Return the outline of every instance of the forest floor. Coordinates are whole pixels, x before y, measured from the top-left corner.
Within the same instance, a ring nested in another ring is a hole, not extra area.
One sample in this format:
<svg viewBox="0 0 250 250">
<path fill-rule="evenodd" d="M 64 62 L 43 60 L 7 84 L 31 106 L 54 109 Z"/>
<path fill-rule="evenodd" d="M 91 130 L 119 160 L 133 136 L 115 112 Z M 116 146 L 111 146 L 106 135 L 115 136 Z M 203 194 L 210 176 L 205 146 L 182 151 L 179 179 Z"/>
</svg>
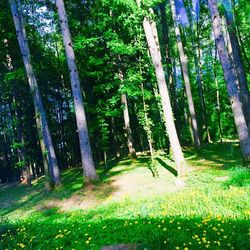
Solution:
<svg viewBox="0 0 250 250">
<path fill-rule="evenodd" d="M 149 168 L 150 157 L 146 155 L 140 155 L 137 160 L 123 159 L 118 162 L 110 162 L 110 171 L 97 170 L 101 179 L 92 186 L 83 187 L 82 169 L 69 169 L 62 173 L 63 186 L 48 194 L 44 192 L 44 177 L 33 181 L 33 188 L 27 188 L 22 185 L 0 185 L 0 249 L 99 249 L 103 246 L 120 243 L 139 243 L 142 248 L 149 249 L 249 249 L 250 243 L 250 172 L 242 166 L 238 143 L 234 142 L 226 142 L 204 145 L 201 154 L 197 155 L 192 148 L 185 148 L 184 153 L 188 163 L 188 175 L 180 180 L 176 180 L 173 160 L 162 151 L 157 153 L 155 158 L 156 166 Z"/>
</svg>

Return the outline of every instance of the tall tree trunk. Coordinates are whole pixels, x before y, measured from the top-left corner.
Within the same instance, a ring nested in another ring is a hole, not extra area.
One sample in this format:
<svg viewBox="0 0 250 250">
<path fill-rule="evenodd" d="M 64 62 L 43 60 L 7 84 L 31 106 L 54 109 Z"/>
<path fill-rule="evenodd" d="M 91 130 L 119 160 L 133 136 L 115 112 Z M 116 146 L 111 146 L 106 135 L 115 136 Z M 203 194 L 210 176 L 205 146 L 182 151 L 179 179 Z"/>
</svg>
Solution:
<svg viewBox="0 0 250 250">
<path fill-rule="evenodd" d="M 25 143 L 23 131 L 22 117 L 22 113 L 21 106 L 17 104 L 18 99 L 18 95 L 16 89 L 16 80 L 13 80 L 12 82 L 13 102 L 13 103 L 15 107 L 15 112 L 17 127 L 17 140 L 19 144 L 17 150 L 19 162 L 22 166 L 22 183 L 23 183 L 29 187 L 31 187 L 31 180 L 30 169 L 28 163 L 26 162 L 25 155 L 25 149 L 24 151 Z M 10 73 L 14 68 L 12 64 L 12 59 L 8 52 L 6 54 L 6 63 L 7 69 L 8 69 Z M 7 38 L 4 42 L 6 48 L 8 48 L 8 41 Z"/>
<path fill-rule="evenodd" d="M 41 96 L 31 63 L 30 53 L 25 28 L 23 24 L 22 17 L 20 11 L 20 5 L 19 7 L 19 11 L 15 0 L 10 0 L 12 13 L 16 31 L 17 37 L 23 60 L 31 92 L 33 96 L 33 100 L 35 109 L 38 132 L 42 136 L 48 155 L 49 166 L 53 175 L 51 176 L 53 185 L 57 186 L 61 184 L 59 169 L 56 156 L 49 129 L 44 108 L 43 105 Z M 41 149 L 43 154 L 47 154 L 42 147 Z M 41 133 L 39 132 L 39 128 L 41 129 Z"/>
<path fill-rule="evenodd" d="M 200 104 L 202 116 L 203 123 L 203 127 L 206 131 L 207 141 L 211 142 L 210 134 L 208 126 L 207 112 L 204 94 L 203 87 L 203 78 L 201 60 L 202 54 L 200 38 L 200 22 L 197 18 L 195 21 L 193 17 L 191 17 L 191 35 L 192 39 L 191 44 L 192 42 L 193 53 L 195 68 L 196 76 L 196 80 L 198 88 Z M 190 6 L 189 4 L 190 13 L 192 13 L 192 11 Z"/>
<path fill-rule="evenodd" d="M 239 138 L 243 157 L 246 162 L 250 162 L 250 138 L 246 122 L 241 104 L 240 97 L 237 88 L 237 80 L 233 71 L 233 68 L 231 64 L 230 59 L 225 43 L 224 39 L 221 25 L 221 21 L 216 0 L 208 0 L 209 8 L 214 34 L 214 36 L 218 53 L 222 67 L 227 87 L 230 102 L 232 107 L 234 118 L 235 123 Z"/>
<path fill-rule="evenodd" d="M 182 175 L 186 174 L 186 165 L 177 134 L 174 122 L 174 120 L 170 100 L 168 91 L 167 87 L 160 54 L 156 45 L 150 22 L 148 17 L 145 17 L 143 21 L 143 26 L 148 45 L 152 60 L 153 64 L 155 68 L 155 72 L 160 93 L 163 111 L 166 124 L 166 128 L 169 138 L 173 153 L 173 156 L 177 167 L 178 175 L 182 176 Z M 140 1 L 138 0 L 137 1 L 138 6 L 140 7 Z"/>
<path fill-rule="evenodd" d="M 83 99 L 81 91 L 80 82 L 76 64 L 72 41 L 65 8 L 63 0 L 56 0 L 56 4 L 58 12 L 60 25 L 64 44 L 70 77 L 72 92 L 74 100 L 74 103 L 76 118 L 78 132 L 80 148 L 81 156 L 81 160 L 83 168 L 84 176 L 89 180 L 93 180 L 98 178 L 96 172 L 92 155 L 91 148 L 88 131 L 86 117 L 83 103 Z"/>
<path fill-rule="evenodd" d="M 160 4 L 161 22 L 162 30 L 163 50 L 164 54 L 163 58 L 166 64 L 168 78 L 168 82 L 170 91 L 170 98 L 173 110 L 178 137 L 180 134 L 180 119 L 178 109 L 178 105 L 176 93 L 176 84 L 174 75 L 175 73 L 175 68 L 174 70 L 175 64 L 175 60 L 171 58 L 171 51 L 169 43 L 169 29 L 167 21 L 166 10 L 166 2 Z"/>
<path fill-rule="evenodd" d="M 131 158 L 135 158 L 136 156 L 136 152 L 134 148 L 133 142 L 131 129 L 130 125 L 130 121 L 128 109 L 127 94 L 125 93 L 121 95 L 121 101 L 124 107 L 123 108 L 124 126 L 125 124 L 125 132 L 127 140 L 127 145 L 129 152 L 129 154 Z"/>
<path fill-rule="evenodd" d="M 179 27 L 177 23 L 176 9 L 175 6 L 174 0 L 170 0 L 172 14 L 175 28 L 175 31 L 178 48 L 180 59 L 181 67 L 185 85 L 186 93 L 188 102 L 189 112 L 191 117 L 192 133 L 194 139 L 194 143 L 197 150 L 200 150 L 200 140 L 198 131 L 198 127 L 197 123 L 195 110 L 192 95 L 191 86 L 189 77 L 188 72 L 188 61 L 187 57 L 184 52 L 184 49 L 183 44 L 181 40 L 181 36 Z"/>
<path fill-rule="evenodd" d="M 22 112 L 20 106 L 18 106 L 17 102 L 17 94 L 15 90 L 16 89 L 13 90 L 14 96 L 14 103 L 16 103 L 16 109 L 17 127 L 17 136 L 18 142 L 20 145 L 17 150 L 18 152 L 19 162 L 23 165 L 22 168 L 22 173 L 23 177 L 22 182 L 23 183 L 29 187 L 31 187 L 31 180 L 30 167 L 28 164 L 28 163 L 25 158 L 25 143 L 23 131 L 22 116 Z"/>
<path fill-rule="evenodd" d="M 216 65 L 217 55 L 217 51 L 215 47 L 215 58 L 213 60 L 213 66 L 212 64 L 213 70 L 213 79 L 215 83 L 216 89 L 216 107 L 218 119 L 219 132 L 220 142 L 222 142 L 222 134 L 221 117 L 221 112 L 220 95 L 218 81 L 217 76 Z M 211 59 L 212 57 L 212 49 L 211 51 Z"/>
<path fill-rule="evenodd" d="M 237 22 L 237 18 L 236 16 L 235 25 L 236 30 L 239 40 L 239 42 L 241 50 L 245 59 L 245 61 L 247 64 L 250 69 L 250 59 L 249 59 L 245 49 L 244 43 L 241 35 L 240 28 Z"/>
<path fill-rule="evenodd" d="M 227 30 L 228 31 L 231 47 L 232 53 L 232 57 L 236 72 L 239 82 L 239 89 L 242 102 L 243 106 L 243 110 L 249 130 L 250 132 L 250 97 L 247 80 L 241 56 L 241 53 L 234 22 L 233 17 L 233 13 L 228 10 L 227 9 L 225 14 L 226 18 Z"/>
</svg>

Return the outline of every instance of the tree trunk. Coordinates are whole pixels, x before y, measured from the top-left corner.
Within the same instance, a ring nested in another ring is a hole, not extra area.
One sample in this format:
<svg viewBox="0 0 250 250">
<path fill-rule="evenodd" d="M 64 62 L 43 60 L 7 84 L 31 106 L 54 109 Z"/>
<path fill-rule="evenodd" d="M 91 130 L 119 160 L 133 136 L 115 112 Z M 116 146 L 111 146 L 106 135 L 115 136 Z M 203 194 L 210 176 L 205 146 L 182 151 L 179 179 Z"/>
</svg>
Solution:
<svg viewBox="0 0 250 250">
<path fill-rule="evenodd" d="M 20 145 L 17 150 L 18 152 L 19 162 L 23 165 L 22 169 L 22 173 L 23 177 L 22 182 L 23 183 L 29 187 L 31 187 L 31 179 L 30 168 L 25 158 L 25 143 L 23 131 L 22 117 L 22 113 L 20 108 L 17 104 L 16 106 L 16 110 L 17 124 L 17 136 L 18 142 Z M 17 100 L 17 94 L 15 90 L 13 90 L 14 96 L 14 102 L 18 101 Z"/>
<path fill-rule="evenodd" d="M 22 113 L 21 106 L 19 106 L 17 102 L 18 100 L 18 96 L 16 88 L 16 81 L 14 80 L 13 79 L 12 83 L 13 101 L 15 109 L 15 113 L 17 125 L 17 140 L 19 144 L 17 150 L 19 162 L 19 164 L 22 164 L 22 183 L 28 186 L 29 187 L 31 187 L 31 180 L 30 169 L 28 163 L 26 162 L 25 155 L 25 151 L 24 146 L 25 148 L 25 143 L 23 131 L 22 117 Z M 12 59 L 11 57 L 7 52 L 6 57 L 6 65 L 9 71 L 11 72 L 14 68 L 12 64 Z M 8 43 L 7 38 L 5 42 L 4 42 L 6 47 L 8 47 Z"/>
<path fill-rule="evenodd" d="M 229 36 L 231 47 L 232 53 L 232 57 L 239 82 L 239 89 L 243 107 L 243 110 L 249 130 L 250 132 L 250 97 L 247 80 L 243 65 L 243 61 L 242 61 L 240 48 L 237 36 L 234 22 L 233 17 L 233 13 L 227 10 L 226 11 L 226 19 L 227 29 Z"/>
<path fill-rule="evenodd" d="M 248 57 L 247 53 L 245 49 L 244 43 L 242 38 L 239 26 L 237 22 L 237 18 L 235 21 L 235 26 L 236 30 L 239 40 L 240 47 L 245 59 L 245 61 L 247 64 L 250 69 L 250 61 Z"/>
<path fill-rule="evenodd" d="M 166 4 L 165 2 L 160 4 L 161 20 L 162 30 L 163 50 L 165 54 L 163 57 L 164 62 L 165 60 L 167 71 L 169 88 L 170 90 L 170 99 L 173 110 L 175 121 L 178 137 L 180 134 L 180 123 L 181 123 L 179 114 L 178 109 L 178 105 L 176 93 L 175 71 L 175 59 L 172 60 L 171 55 L 171 51 L 169 43 L 169 29 L 167 21 L 166 10 Z"/>
<path fill-rule="evenodd" d="M 31 92 L 33 96 L 33 100 L 35 109 L 37 126 L 39 135 L 43 134 L 42 135 L 44 142 L 48 155 L 49 166 L 53 175 L 51 176 L 53 184 L 57 186 L 61 184 L 59 169 L 56 156 L 49 129 L 44 108 L 43 105 L 41 96 L 31 63 L 30 53 L 28 45 L 26 32 L 23 24 L 22 17 L 20 11 L 20 5 L 19 7 L 19 11 L 15 0 L 10 0 L 12 13 L 16 31 L 17 37 L 23 60 Z M 43 154 L 47 154 L 46 153 L 43 148 L 41 148 Z M 39 127 L 41 130 L 39 133 Z"/>
<path fill-rule="evenodd" d="M 177 167 L 178 175 L 182 176 L 182 175 L 186 174 L 186 166 L 183 154 L 180 145 L 175 126 L 174 121 L 169 95 L 167 87 L 160 54 L 157 47 L 153 34 L 151 25 L 148 17 L 145 17 L 143 21 L 143 26 L 147 41 L 152 60 L 153 64 L 155 68 L 155 72 L 160 93 L 163 110 L 165 120 L 166 124 L 166 128 L 169 138 L 173 153 L 173 156 Z M 140 2 L 137 0 L 138 7 L 140 7 Z"/>
<path fill-rule="evenodd" d="M 81 91 L 80 82 L 76 64 L 72 41 L 65 8 L 63 0 L 56 0 L 56 4 L 58 12 L 60 25 L 65 49 L 68 67 L 70 74 L 70 78 L 75 110 L 77 126 L 78 131 L 79 141 L 81 156 L 81 160 L 83 168 L 84 176 L 89 180 L 93 180 L 98 178 L 96 172 L 93 160 L 90 143 L 85 112 L 83 103 L 83 99 Z"/>
<path fill-rule="evenodd" d="M 191 17 L 191 35 L 192 39 L 191 44 L 192 42 L 193 53 L 195 68 L 196 76 L 196 80 L 198 88 L 200 104 L 202 116 L 203 124 L 203 129 L 205 129 L 208 143 L 209 142 L 211 142 L 210 133 L 208 127 L 207 112 L 204 94 L 203 87 L 203 78 L 201 60 L 202 54 L 200 39 L 200 21 L 198 20 L 193 20 L 193 17 Z M 190 11 L 191 14 L 192 12 L 191 7 L 189 5 Z M 195 30 L 195 25 L 196 27 L 196 33 Z M 201 138 L 203 137 L 202 135 Z"/>
<path fill-rule="evenodd" d="M 134 148 L 133 142 L 131 129 L 130 126 L 130 121 L 128 109 L 127 97 L 126 93 L 125 93 L 121 95 L 121 101 L 123 105 L 123 116 L 124 118 L 125 132 L 127 140 L 127 145 L 129 152 L 129 156 L 132 158 L 136 158 L 136 152 Z"/>
<path fill-rule="evenodd" d="M 213 79 L 215 83 L 216 89 L 216 107 L 218 119 L 219 132 L 220 142 L 222 142 L 222 134 L 221 117 L 221 112 L 220 95 L 218 82 L 216 68 L 217 52 L 216 47 L 215 49 L 215 58 L 213 60 L 213 66 L 212 64 L 213 70 Z M 212 50 L 211 52 L 211 58 L 212 56 Z"/>
<path fill-rule="evenodd" d="M 184 52 L 183 44 L 181 40 L 181 36 L 179 26 L 178 28 L 176 13 L 175 5 L 174 0 L 170 0 L 172 14 L 175 28 L 175 31 L 178 48 L 180 59 L 181 67 L 185 85 L 186 93 L 188 102 L 189 112 L 191 117 L 192 133 L 194 139 L 194 143 L 197 150 L 200 150 L 200 140 L 198 131 L 198 127 L 197 123 L 195 110 L 192 96 L 190 80 L 189 79 L 188 70 L 188 66 L 187 57 Z"/>
<path fill-rule="evenodd" d="M 216 45 L 218 53 L 222 67 L 227 87 L 229 98 L 233 112 L 234 118 L 235 123 L 239 138 L 244 160 L 247 162 L 250 162 L 250 139 L 246 122 L 241 104 L 240 97 L 237 88 L 237 80 L 234 74 L 232 64 L 231 66 L 229 55 L 225 43 L 222 31 L 221 21 L 216 0 L 208 0 L 209 5 L 209 9 L 211 17 Z"/>
</svg>

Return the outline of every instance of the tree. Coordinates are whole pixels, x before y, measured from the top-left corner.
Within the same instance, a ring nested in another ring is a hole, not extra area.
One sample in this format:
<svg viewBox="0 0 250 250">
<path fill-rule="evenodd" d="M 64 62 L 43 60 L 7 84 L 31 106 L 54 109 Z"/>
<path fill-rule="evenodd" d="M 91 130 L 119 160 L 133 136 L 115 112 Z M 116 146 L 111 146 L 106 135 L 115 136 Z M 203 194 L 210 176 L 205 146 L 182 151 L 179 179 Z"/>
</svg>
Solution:
<svg viewBox="0 0 250 250">
<path fill-rule="evenodd" d="M 166 83 L 165 76 L 162 65 L 160 53 L 156 44 L 149 18 L 144 16 L 143 22 L 143 26 L 148 45 L 154 67 L 161 99 L 162 106 L 165 120 L 166 124 L 166 128 L 169 138 L 173 153 L 173 155 L 177 168 L 178 174 L 181 176 L 186 173 L 186 166 L 183 154 L 180 145 L 178 136 L 176 131 L 169 95 Z M 141 1 L 137 0 L 138 7 L 140 7 L 140 2 Z"/>
<path fill-rule="evenodd" d="M 196 116 L 193 99 L 192 94 L 191 87 L 188 70 L 188 60 L 187 55 L 185 55 L 183 43 L 182 44 L 180 29 L 177 22 L 176 8 L 175 5 L 174 0 L 170 0 L 171 9 L 175 28 L 176 39 L 179 53 L 182 72 L 185 85 L 186 92 L 188 103 L 189 111 L 191 118 L 191 123 L 192 133 L 194 141 L 195 146 L 197 150 L 200 150 L 200 141 Z"/>
<path fill-rule="evenodd" d="M 81 90 L 79 77 L 75 60 L 75 56 L 69 26 L 65 8 L 63 0 L 57 0 L 56 3 L 57 8 L 59 17 L 59 21 L 61 29 L 67 60 L 70 77 L 73 99 L 74 97 L 74 103 L 76 119 L 78 132 L 81 157 L 82 164 L 84 175 L 89 181 L 94 180 L 98 178 L 95 169 L 92 154 L 87 125 L 86 117 L 83 102 L 82 94 Z"/>
<path fill-rule="evenodd" d="M 36 79 L 32 66 L 31 61 L 30 53 L 25 28 L 23 24 L 22 17 L 20 11 L 20 4 L 17 8 L 17 4 L 15 0 L 10 0 L 10 3 L 14 22 L 16 31 L 16 33 L 25 68 L 33 99 L 36 115 L 36 119 L 38 131 L 40 136 L 41 136 L 40 140 L 43 140 L 45 145 L 46 152 L 42 146 L 41 149 L 43 154 L 48 154 L 48 159 L 50 170 L 51 178 L 53 185 L 57 186 L 61 184 L 59 169 L 55 152 L 48 125 L 45 112 L 43 105 L 41 96 Z"/>
<path fill-rule="evenodd" d="M 247 80 L 245 72 L 241 55 L 241 52 L 235 27 L 234 17 L 233 16 L 232 7 L 230 1 L 232 0 L 224 0 L 224 3 L 228 4 L 224 7 L 225 13 L 227 27 L 227 30 L 229 35 L 230 43 L 232 51 L 232 58 L 233 62 L 239 82 L 239 88 L 241 100 L 242 100 L 243 110 L 245 117 L 250 132 L 250 97 Z M 229 3 L 229 8 L 228 6 Z"/>
<path fill-rule="evenodd" d="M 226 47 L 221 25 L 221 21 L 216 0 L 208 0 L 208 4 L 213 28 L 214 36 L 219 57 L 223 69 L 224 77 L 226 82 L 228 94 L 232 109 L 235 123 L 239 138 L 243 157 L 246 162 L 250 162 L 250 138 L 243 111 L 239 94 L 237 88 L 236 77 L 233 71 L 233 69 L 228 52 Z"/>
</svg>

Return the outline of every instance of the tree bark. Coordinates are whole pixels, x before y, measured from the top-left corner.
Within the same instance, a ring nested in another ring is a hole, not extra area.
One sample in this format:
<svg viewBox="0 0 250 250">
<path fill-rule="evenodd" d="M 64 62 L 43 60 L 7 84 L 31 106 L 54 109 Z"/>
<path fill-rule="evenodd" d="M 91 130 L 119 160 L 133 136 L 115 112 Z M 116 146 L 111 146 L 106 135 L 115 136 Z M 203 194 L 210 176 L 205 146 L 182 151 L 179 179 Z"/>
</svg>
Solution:
<svg viewBox="0 0 250 250">
<path fill-rule="evenodd" d="M 249 130 L 250 132 L 250 97 L 247 80 L 244 68 L 239 44 L 233 18 L 233 13 L 228 11 L 227 9 L 225 14 L 226 18 L 227 30 L 228 31 L 231 47 L 232 53 L 232 57 L 236 72 L 239 82 L 239 89 L 243 107 L 243 110 Z"/>
<path fill-rule="evenodd" d="M 121 95 L 121 101 L 123 105 L 123 113 L 125 129 L 125 132 L 127 140 L 127 145 L 129 152 L 129 156 L 132 158 L 136 158 L 136 152 L 134 148 L 133 142 L 131 129 L 130 125 L 130 121 L 128 109 L 127 97 L 126 93 L 125 93 Z"/>
<path fill-rule="evenodd" d="M 41 96 L 32 66 L 31 61 L 29 48 L 25 28 L 23 24 L 22 17 L 20 11 L 20 5 L 19 7 L 19 11 L 15 0 L 10 0 L 12 14 L 15 26 L 17 37 L 23 60 L 31 92 L 33 96 L 33 100 L 35 109 L 37 126 L 38 130 L 39 135 L 43 134 L 42 135 L 47 152 L 44 151 L 44 148 L 41 148 L 43 154 L 48 154 L 49 166 L 52 174 L 51 179 L 52 178 L 53 185 L 57 186 L 61 184 L 59 169 L 56 156 L 49 129 L 44 108 L 43 105 Z M 39 131 L 40 127 L 41 131 Z"/>
<path fill-rule="evenodd" d="M 163 50 L 164 53 L 163 60 L 166 64 L 168 79 L 168 84 L 170 91 L 170 99 L 173 110 L 178 137 L 180 134 L 180 123 L 181 123 L 179 114 L 178 109 L 178 104 L 176 92 L 175 70 L 175 59 L 172 60 L 171 55 L 171 51 L 169 41 L 169 30 L 166 13 L 166 2 L 160 4 L 161 22 L 162 30 Z"/>
<path fill-rule="evenodd" d="M 219 132 L 220 142 L 222 142 L 222 133 L 221 116 L 221 112 L 220 95 L 218 81 L 217 76 L 216 65 L 217 55 L 217 51 L 215 47 L 215 58 L 213 60 L 213 66 L 212 64 L 213 70 L 213 79 L 215 83 L 216 89 L 216 107 L 218 119 Z M 212 50 L 211 52 L 211 59 L 212 57 Z"/>
<path fill-rule="evenodd" d="M 221 25 L 221 21 L 216 0 L 208 0 L 210 14 L 213 28 L 214 36 L 219 57 L 222 67 L 229 97 L 229 101 L 230 101 L 234 117 L 234 119 L 239 138 L 243 157 L 246 162 L 250 162 L 250 138 L 248 130 L 241 103 L 240 98 L 237 87 L 237 80 L 235 75 L 233 69 L 227 49 L 225 43 Z"/>
<path fill-rule="evenodd" d="M 194 143 L 197 150 L 200 150 L 201 145 L 198 131 L 198 127 L 197 123 L 195 110 L 192 95 L 191 86 L 189 77 L 188 72 L 188 60 L 186 55 L 185 54 L 183 44 L 181 40 L 181 36 L 179 27 L 177 23 L 176 9 L 175 6 L 174 0 L 170 0 L 171 9 L 175 28 L 175 31 L 177 43 L 182 71 L 186 92 L 188 102 L 189 112 L 191 117 L 192 133 L 194 139 Z"/>
<path fill-rule="evenodd" d="M 81 156 L 81 161 L 82 163 L 84 176 L 89 180 L 94 180 L 98 178 L 96 172 L 92 155 L 91 147 L 89 139 L 89 135 L 88 131 L 86 118 L 80 84 L 80 81 L 76 64 L 75 56 L 73 48 L 73 44 L 72 41 L 65 8 L 63 0 L 56 0 L 56 4 L 58 12 L 60 25 L 65 49 L 68 67 L 70 75 L 71 86 L 73 95 L 76 118 L 78 132 L 80 148 Z"/>
<path fill-rule="evenodd" d="M 192 42 L 193 53 L 195 68 L 196 76 L 196 80 L 198 88 L 200 104 L 202 116 L 203 124 L 203 128 L 205 128 L 208 143 L 209 142 L 211 142 L 210 134 L 208 126 L 207 112 L 204 93 L 203 88 L 203 78 L 201 60 L 202 54 L 200 38 L 200 20 L 194 20 L 193 15 L 191 18 L 191 35 L 192 39 L 191 44 Z M 192 13 L 192 11 L 190 6 L 189 4 L 190 13 Z M 195 31 L 195 27 L 196 25 L 196 29 Z M 202 135 L 201 138 L 203 137 Z"/>
<path fill-rule="evenodd" d="M 173 153 L 173 155 L 177 168 L 178 175 L 181 176 L 186 174 L 186 165 L 177 134 L 175 126 L 174 121 L 169 95 L 167 87 L 160 54 L 156 45 L 150 22 L 148 18 L 149 17 L 145 17 L 143 21 L 143 26 L 148 45 L 154 67 L 160 94 L 164 116 L 166 124 L 166 128 L 169 138 Z M 140 2 L 137 0 L 138 7 L 140 7 Z"/>
</svg>

